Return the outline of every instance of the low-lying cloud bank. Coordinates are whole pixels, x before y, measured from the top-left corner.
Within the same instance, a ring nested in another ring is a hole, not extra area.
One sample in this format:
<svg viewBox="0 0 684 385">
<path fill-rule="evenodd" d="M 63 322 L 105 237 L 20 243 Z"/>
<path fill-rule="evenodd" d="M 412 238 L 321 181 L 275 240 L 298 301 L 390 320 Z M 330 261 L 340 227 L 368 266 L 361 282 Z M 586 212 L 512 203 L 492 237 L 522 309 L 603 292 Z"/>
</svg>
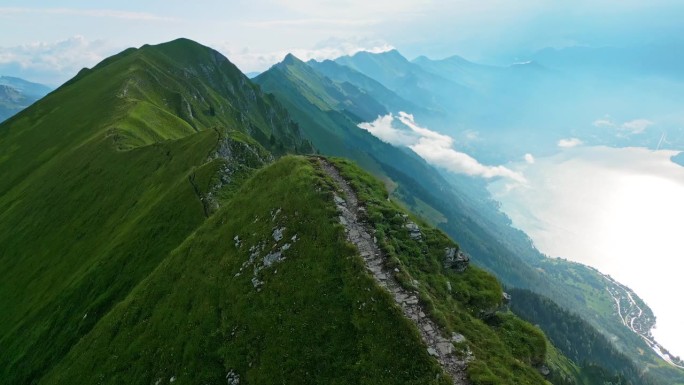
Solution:
<svg viewBox="0 0 684 385">
<path fill-rule="evenodd" d="M 406 146 L 415 152 L 429 163 L 455 173 L 465 174 L 489 179 L 497 177 L 507 178 L 520 183 L 526 183 L 524 176 L 503 166 L 490 166 L 482 164 L 469 155 L 453 149 L 454 141 L 451 137 L 420 126 L 415 122 L 413 115 L 401 111 L 396 116 L 392 114 L 378 117 L 375 121 L 359 124 L 358 126 L 384 141 L 395 146 Z"/>
</svg>

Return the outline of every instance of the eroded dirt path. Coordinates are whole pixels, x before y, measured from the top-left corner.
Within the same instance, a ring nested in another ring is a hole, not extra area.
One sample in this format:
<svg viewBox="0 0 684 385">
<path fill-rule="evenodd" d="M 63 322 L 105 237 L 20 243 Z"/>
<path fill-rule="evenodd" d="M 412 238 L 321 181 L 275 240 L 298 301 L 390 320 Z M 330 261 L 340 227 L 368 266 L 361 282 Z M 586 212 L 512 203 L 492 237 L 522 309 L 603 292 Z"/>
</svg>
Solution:
<svg viewBox="0 0 684 385">
<path fill-rule="evenodd" d="M 452 342 L 460 340 L 459 336 L 445 336 L 436 323 L 430 319 L 419 301 L 417 292 L 405 289 L 401 286 L 394 277 L 393 272 L 385 267 L 386 257 L 375 241 L 371 227 L 359 219 L 360 206 L 355 192 L 334 166 L 326 160 L 319 158 L 320 166 L 335 182 L 344 193 L 346 200 L 336 195 L 334 197 L 336 205 L 340 213 L 339 220 L 345 227 L 348 240 L 356 246 L 368 269 L 379 285 L 388 290 L 405 315 L 416 325 L 429 354 L 436 358 L 445 372 L 449 373 L 454 380 L 454 384 L 463 385 L 468 384 L 465 371 L 467 362 L 455 356 Z"/>
</svg>

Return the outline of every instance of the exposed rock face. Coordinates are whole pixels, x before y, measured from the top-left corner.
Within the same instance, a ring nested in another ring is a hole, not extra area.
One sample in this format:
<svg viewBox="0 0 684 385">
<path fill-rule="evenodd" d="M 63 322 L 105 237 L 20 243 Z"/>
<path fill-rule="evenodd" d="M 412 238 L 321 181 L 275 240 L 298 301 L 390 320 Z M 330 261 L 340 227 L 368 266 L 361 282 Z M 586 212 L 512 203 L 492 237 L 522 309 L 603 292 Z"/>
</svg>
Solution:
<svg viewBox="0 0 684 385">
<path fill-rule="evenodd" d="M 549 376 L 551 372 L 549 368 L 545 365 L 541 365 L 541 366 L 537 368 L 537 369 L 541 375 L 545 377 Z"/>
<path fill-rule="evenodd" d="M 240 383 L 240 379 L 239 375 L 232 370 L 231 371 L 227 373 L 226 378 L 227 384 L 230 385 L 239 385 Z"/>
<path fill-rule="evenodd" d="M 410 221 L 408 221 L 405 225 L 409 232 L 409 236 L 413 239 L 415 240 L 419 240 L 423 237 L 418 226 L 414 222 Z"/>
<path fill-rule="evenodd" d="M 467 376 L 465 371 L 468 361 L 472 359 L 472 354 L 467 354 L 465 358 L 459 358 L 454 348 L 454 342 L 461 342 L 465 340 L 458 337 L 454 339 L 442 331 L 427 315 L 418 298 L 418 290 L 404 289 L 394 277 L 393 271 L 385 267 L 386 255 L 376 244 L 373 234 L 374 230 L 360 219 L 364 216 L 355 193 L 347 182 L 339 173 L 336 168 L 324 159 L 320 159 L 321 166 L 344 192 L 347 199 L 342 199 L 339 195 L 334 195 L 334 201 L 338 209 L 340 222 L 345 226 L 348 238 L 357 248 L 369 271 L 378 284 L 389 292 L 406 317 L 414 323 L 427 347 L 427 352 L 439 362 L 445 372 L 449 373 L 453 379 L 455 384 L 462 385 L 467 384 Z M 420 236 L 420 231 L 415 227 Z M 418 282 L 414 281 L 417 288 Z"/>
<path fill-rule="evenodd" d="M 466 254 L 459 250 L 455 248 L 447 247 L 445 250 L 445 255 L 444 264 L 445 268 L 452 269 L 461 272 L 465 270 L 469 266 L 470 257 Z"/>
</svg>

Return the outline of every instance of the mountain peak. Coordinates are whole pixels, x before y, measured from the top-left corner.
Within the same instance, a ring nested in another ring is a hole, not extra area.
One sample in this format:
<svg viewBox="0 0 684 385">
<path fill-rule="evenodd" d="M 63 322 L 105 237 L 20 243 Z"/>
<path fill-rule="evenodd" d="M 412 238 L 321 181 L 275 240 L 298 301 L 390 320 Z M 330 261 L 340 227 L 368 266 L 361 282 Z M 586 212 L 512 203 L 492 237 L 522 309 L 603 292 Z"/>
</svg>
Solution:
<svg viewBox="0 0 684 385">
<path fill-rule="evenodd" d="M 298 64 L 303 63 L 301 64 L 305 63 L 291 53 L 288 53 L 284 58 L 282 61 L 283 64 L 288 65 Z"/>
<path fill-rule="evenodd" d="M 352 58 L 365 57 L 363 56 L 370 57 L 379 57 L 386 58 L 399 59 L 408 60 L 396 49 L 391 49 L 391 50 L 379 52 L 360 51 L 351 56 Z"/>
</svg>

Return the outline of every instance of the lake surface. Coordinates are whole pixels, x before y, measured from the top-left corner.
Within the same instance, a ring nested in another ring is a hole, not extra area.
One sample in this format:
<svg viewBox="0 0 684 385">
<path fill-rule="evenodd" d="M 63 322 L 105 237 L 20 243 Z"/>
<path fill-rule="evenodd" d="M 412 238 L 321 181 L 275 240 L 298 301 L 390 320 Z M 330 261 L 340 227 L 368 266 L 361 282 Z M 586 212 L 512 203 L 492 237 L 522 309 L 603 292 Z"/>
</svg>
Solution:
<svg viewBox="0 0 684 385">
<path fill-rule="evenodd" d="M 592 266 L 632 288 L 651 308 L 658 319 L 653 334 L 657 341 L 675 355 L 684 357 L 684 308 L 681 304 L 684 292 L 684 168 L 670 161 L 673 151 L 655 151 L 639 148 L 578 147 L 565 149 L 554 156 L 536 159 L 533 164 L 522 162 L 510 166 L 523 173 L 527 180 L 527 185 L 513 184 L 505 179 L 494 182 L 488 186 L 494 197 L 502 203 L 502 209 L 512 220 L 515 226 L 526 232 L 533 240 L 540 251 L 552 257 L 562 257 Z"/>
</svg>

